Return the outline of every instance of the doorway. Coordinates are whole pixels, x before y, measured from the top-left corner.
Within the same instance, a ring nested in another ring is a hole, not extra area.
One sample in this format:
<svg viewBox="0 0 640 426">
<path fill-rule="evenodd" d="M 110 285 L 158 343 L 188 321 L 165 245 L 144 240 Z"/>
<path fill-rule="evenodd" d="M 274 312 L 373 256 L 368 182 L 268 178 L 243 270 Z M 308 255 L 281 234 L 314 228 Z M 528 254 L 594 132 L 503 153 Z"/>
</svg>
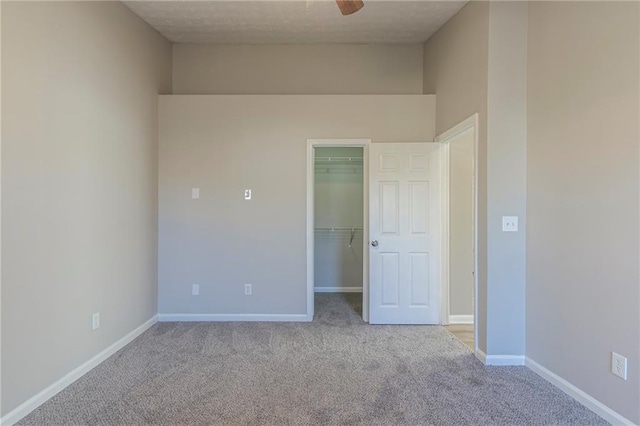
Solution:
<svg viewBox="0 0 640 426">
<path fill-rule="evenodd" d="M 320 315 L 319 308 L 323 310 L 322 314 L 335 311 L 337 307 L 350 310 L 352 314 L 362 317 L 363 265 L 363 184 L 363 147 L 315 147 L 314 152 L 314 287 L 316 316 Z"/>
<path fill-rule="evenodd" d="M 343 295 L 341 303 L 336 305 L 348 306 L 357 311 L 364 321 L 368 321 L 368 246 L 365 241 L 368 234 L 368 150 L 370 139 L 335 139 L 314 139 L 307 142 L 307 321 L 313 320 L 315 309 L 315 297 L 317 293 L 322 306 L 333 304 L 331 298 L 337 295 Z"/>
<path fill-rule="evenodd" d="M 443 282 L 442 303 L 443 309 L 442 324 L 475 352 L 477 344 L 476 318 L 477 306 L 476 296 L 477 292 L 477 231 L 477 168 L 477 114 L 471 117 L 436 138 L 443 146 L 443 194 L 443 215 L 445 219 L 445 234 L 443 250 Z"/>
</svg>

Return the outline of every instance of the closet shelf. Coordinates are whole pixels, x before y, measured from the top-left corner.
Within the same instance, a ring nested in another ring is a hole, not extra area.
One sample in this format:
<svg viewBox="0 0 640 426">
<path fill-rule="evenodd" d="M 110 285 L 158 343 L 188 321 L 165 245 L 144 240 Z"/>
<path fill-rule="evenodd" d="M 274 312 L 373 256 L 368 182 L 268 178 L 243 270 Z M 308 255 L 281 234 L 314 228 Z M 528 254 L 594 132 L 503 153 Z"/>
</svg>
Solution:
<svg viewBox="0 0 640 426">
<path fill-rule="evenodd" d="M 364 229 L 361 227 L 317 227 L 313 229 L 316 231 L 349 231 L 349 232 L 353 230 L 357 231 L 361 231 Z"/>
</svg>

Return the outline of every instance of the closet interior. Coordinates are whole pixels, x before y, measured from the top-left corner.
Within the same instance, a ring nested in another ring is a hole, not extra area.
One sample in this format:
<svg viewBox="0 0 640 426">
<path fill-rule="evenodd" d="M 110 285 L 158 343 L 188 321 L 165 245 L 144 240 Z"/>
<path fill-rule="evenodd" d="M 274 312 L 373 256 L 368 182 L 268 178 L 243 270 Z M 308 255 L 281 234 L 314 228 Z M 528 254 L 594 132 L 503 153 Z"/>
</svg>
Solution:
<svg viewBox="0 0 640 426">
<path fill-rule="evenodd" d="M 363 274 L 363 148 L 355 147 L 317 147 L 314 153 L 315 173 L 314 186 L 314 232 L 315 236 L 314 281 L 315 292 L 355 293 L 362 292 Z"/>
</svg>

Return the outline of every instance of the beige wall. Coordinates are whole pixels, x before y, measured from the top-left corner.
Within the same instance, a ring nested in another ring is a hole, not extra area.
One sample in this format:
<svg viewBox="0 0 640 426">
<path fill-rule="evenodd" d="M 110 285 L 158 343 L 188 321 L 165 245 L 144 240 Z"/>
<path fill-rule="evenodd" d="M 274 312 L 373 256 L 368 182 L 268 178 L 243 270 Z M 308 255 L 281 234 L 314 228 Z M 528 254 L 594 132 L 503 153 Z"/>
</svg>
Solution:
<svg viewBox="0 0 640 426">
<path fill-rule="evenodd" d="M 526 355 L 631 420 L 638 423 L 640 327 L 638 276 L 639 156 L 639 12 L 637 3 L 534 2 L 530 4 L 498 2 L 490 4 L 471 2 L 424 45 L 424 91 L 437 94 L 437 135 L 477 110 L 480 116 L 479 153 L 479 346 L 489 354 L 522 355 L 526 329 Z M 629 380 L 625 382 L 610 373 L 610 351 L 620 352 L 629 358 Z M 501 215 L 518 215 L 525 233 L 500 233 Z"/>
<path fill-rule="evenodd" d="M 471 1 L 424 45 L 424 87 L 436 91 L 436 133 L 440 134 L 477 112 L 478 118 L 477 190 L 478 194 L 478 287 L 477 297 L 478 348 L 489 356 L 524 356 L 525 317 L 524 312 L 525 262 L 525 190 L 526 150 L 526 43 L 527 4 L 523 2 L 493 2 Z M 504 233 L 501 229 L 502 216 L 519 216 L 522 231 L 515 233 Z"/>
<path fill-rule="evenodd" d="M 529 12 L 528 63 L 527 286 L 527 355 L 635 423 L 640 423 L 640 364 L 639 223 L 639 35 L 639 3 L 591 2 L 537 2 L 531 4 Z M 610 354 L 611 350 L 628 357 L 629 377 L 624 381 L 610 373 Z"/>
<path fill-rule="evenodd" d="M 487 245 L 486 188 L 487 104 L 489 13 L 489 4 L 485 2 L 474 2 L 469 3 L 424 44 L 425 71 L 423 81 L 428 93 L 436 93 L 436 135 L 440 134 L 474 114 L 479 113 L 478 145 L 478 161 L 478 282 L 478 346 L 486 352 L 486 331 Z"/>
<path fill-rule="evenodd" d="M 490 3 L 487 99 L 486 190 L 487 278 L 486 302 L 487 310 L 487 355 L 513 355 L 522 357 L 525 353 L 525 268 L 526 204 L 527 88 L 526 84 L 527 66 L 527 35 L 528 3 L 519 1 L 499 1 Z M 519 221 L 519 232 L 502 232 L 502 216 L 517 216 Z"/>
<path fill-rule="evenodd" d="M 164 314 L 306 314 L 306 139 L 311 138 L 371 138 L 375 141 L 432 141 L 434 137 L 435 103 L 433 95 L 365 96 L 184 96 L 174 95 L 160 97 L 159 226 L 159 313 Z M 243 283 L 253 283 L 253 295 L 249 297 L 243 295 Z M 191 199 L 191 187 L 200 187 L 200 200 Z M 200 284 L 200 296 L 191 296 L 191 283 Z M 243 200 L 244 188 L 252 188 L 252 201 Z"/>
<path fill-rule="evenodd" d="M 449 309 L 450 315 L 472 315 L 474 311 L 474 254 L 474 195 L 473 191 L 474 169 L 474 130 L 468 130 L 450 140 L 449 197 L 450 212 L 449 229 L 450 274 L 450 298 Z"/>
<path fill-rule="evenodd" d="M 423 75 L 422 70 L 422 44 L 398 45 L 230 45 L 174 44 L 173 85 L 174 94 L 422 94 Z"/>
<path fill-rule="evenodd" d="M 157 94 L 171 91 L 171 45 L 119 2 L 3 2 L 2 7 L 2 230 L 2 412 L 3 416 L 152 317 L 157 311 Z M 91 332 L 91 313 L 101 312 L 101 327 Z"/>
<path fill-rule="evenodd" d="M 423 93 L 428 94 L 435 94 L 437 89 L 438 59 L 438 50 L 439 44 L 437 40 L 441 37 L 436 35 L 437 33 L 423 44 Z M 454 17 L 451 19 L 455 19 L 455 15 Z"/>
</svg>

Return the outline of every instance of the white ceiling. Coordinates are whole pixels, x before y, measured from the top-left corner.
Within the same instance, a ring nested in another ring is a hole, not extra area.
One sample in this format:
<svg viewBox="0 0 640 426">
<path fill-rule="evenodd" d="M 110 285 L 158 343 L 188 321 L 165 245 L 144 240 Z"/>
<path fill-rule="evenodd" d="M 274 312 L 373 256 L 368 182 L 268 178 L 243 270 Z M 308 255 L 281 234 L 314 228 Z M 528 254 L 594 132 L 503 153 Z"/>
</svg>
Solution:
<svg viewBox="0 0 640 426">
<path fill-rule="evenodd" d="M 189 43 L 243 44 L 346 43 L 415 43 L 425 41 L 465 5 L 468 1 L 441 1 L 365 0 L 364 8 L 352 15 L 342 16 L 334 0 L 290 0 L 270 1 L 266 0 L 252 1 L 242 0 L 158 1 L 134 0 L 122 2 L 172 42 Z"/>
</svg>

